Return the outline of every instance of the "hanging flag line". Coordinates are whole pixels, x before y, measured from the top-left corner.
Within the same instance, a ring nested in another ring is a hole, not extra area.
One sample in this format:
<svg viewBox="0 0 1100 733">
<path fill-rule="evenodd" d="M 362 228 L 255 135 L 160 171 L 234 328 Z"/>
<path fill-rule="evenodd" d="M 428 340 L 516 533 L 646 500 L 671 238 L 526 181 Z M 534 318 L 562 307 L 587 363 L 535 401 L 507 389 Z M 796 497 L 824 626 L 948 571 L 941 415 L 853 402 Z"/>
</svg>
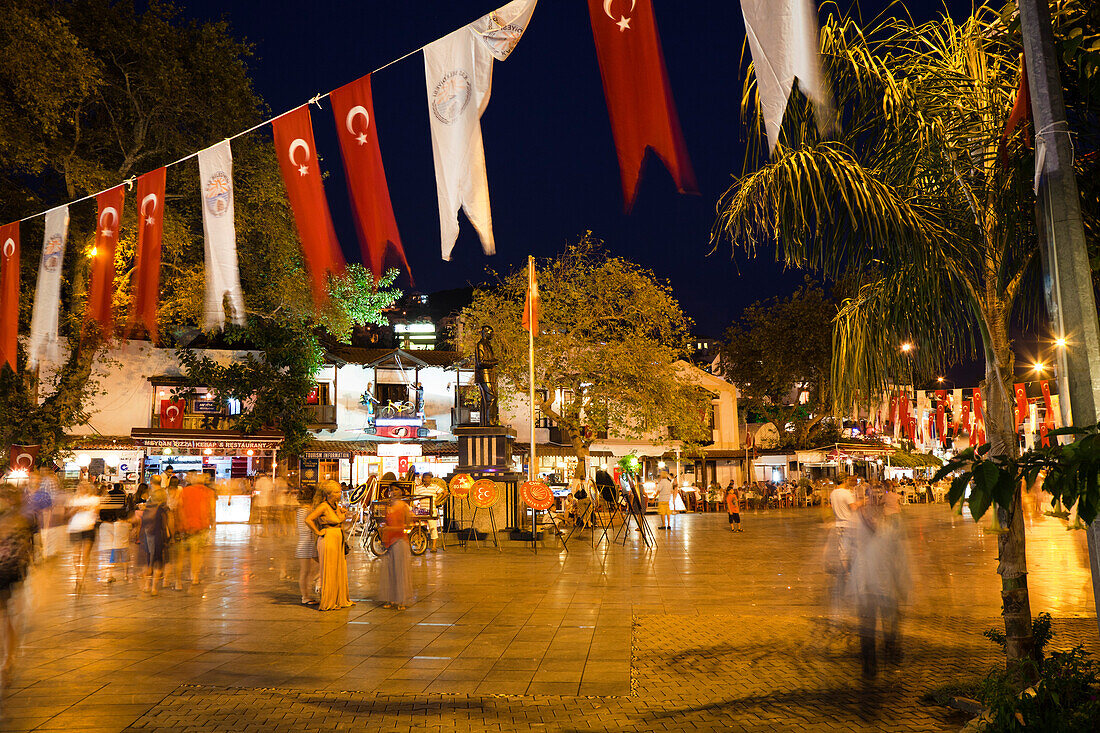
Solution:
<svg viewBox="0 0 1100 733">
<path fill-rule="evenodd" d="M 139 175 L 133 175 L 118 183 L 112 184 L 104 189 L 24 217 L 15 221 L 23 222 L 43 215 L 60 206 L 70 206 L 96 197 L 121 185 L 127 185 L 127 190 L 131 190 Z M 387 62 L 367 74 L 372 75 L 421 52 L 437 40 L 443 38 L 455 31 L 451 31 L 438 38 Z M 227 137 L 223 141 L 231 141 L 269 125 L 275 120 L 303 105 L 297 105 L 284 112 L 273 116 L 246 129 Z M 201 151 L 194 151 L 172 162 L 165 164 L 162 168 L 168 168 L 185 162 L 198 156 Z M 308 100 L 305 104 L 319 104 L 321 100 L 330 96 L 331 91 L 319 93 Z M 458 30 L 470 24 L 466 24 L 453 30 Z"/>
</svg>

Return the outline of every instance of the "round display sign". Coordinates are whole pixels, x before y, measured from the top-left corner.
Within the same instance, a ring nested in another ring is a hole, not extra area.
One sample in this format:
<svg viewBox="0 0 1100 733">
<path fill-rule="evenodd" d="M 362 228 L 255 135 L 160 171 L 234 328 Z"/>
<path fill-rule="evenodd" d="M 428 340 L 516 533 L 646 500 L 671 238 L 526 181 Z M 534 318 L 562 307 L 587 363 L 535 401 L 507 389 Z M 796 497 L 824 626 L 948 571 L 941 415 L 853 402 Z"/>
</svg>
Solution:
<svg viewBox="0 0 1100 733">
<path fill-rule="evenodd" d="M 553 493 L 547 484 L 539 480 L 534 480 L 523 483 L 520 489 L 520 494 L 521 498 L 525 504 L 533 509 L 540 510 L 547 510 L 554 506 L 554 497 Z"/>
<path fill-rule="evenodd" d="M 441 503 L 446 499 L 449 493 L 449 489 L 447 483 L 438 477 L 433 477 L 430 483 L 436 490 L 436 503 Z"/>
<path fill-rule="evenodd" d="M 500 497 L 497 487 L 495 482 L 490 479 L 480 479 L 474 483 L 471 491 L 471 495 L 473 502 L 476 507 L 488 509 L 497 503 Z"/>
<path fill-rule="evenodd" d="M 467 474 L 457 474 L 451 478 L 450 485 L 451 493 L 455 496 L 461 498 L 466 497 L 474 483 L 473 479 Z"/>
</svg>

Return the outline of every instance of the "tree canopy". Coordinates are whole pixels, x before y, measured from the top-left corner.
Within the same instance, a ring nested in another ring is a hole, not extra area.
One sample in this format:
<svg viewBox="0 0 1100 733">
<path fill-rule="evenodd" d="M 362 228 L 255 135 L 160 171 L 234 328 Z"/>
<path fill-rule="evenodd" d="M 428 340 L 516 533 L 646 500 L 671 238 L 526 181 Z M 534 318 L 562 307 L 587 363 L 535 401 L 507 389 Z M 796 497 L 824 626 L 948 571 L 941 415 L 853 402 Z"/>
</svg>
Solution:
<svg viewBox="0 0 1100 733">
<path fill-rule="evenodd" d="M 778 297 L 755 303 L 744 310 L 739 321 L 728 329 L 721 349 L 719 366 L 722 375 L 739 388 L 742 408 L 766 422 L 774 422 L 779 429 L 783 446 L 801 449 L 834 442 L 840 437 L 834 422 L 825 420 L 832 408 L 830 384 L 832 356 L 832 322 L 838 308 L 819 285 L 808 279 L 790 297 Z"/>
<path fill-rule="evenodd" d="M 76 0 L 60 4 L 13 0 L 0 8 L 0 220 L 10 221 L 92 193 L 200 150 L 261 121 L 270 111 L 254 90 L 249 74 L 251 45 L 235 36 L 227 22 L 188 21 L 168 2 L 153 0 L 139 10 L 132 1 Z M 377 322 L 381 310 L 398 298 L 393 271 L 377 283 L 356 266 L 332 281 L 328 300 L 314 304 L 293 220 L 268 132 L 262 130 L 233 140 L 236 235 L 241 281 L 250 328 L 277 322 L 280 330 L 293 329 L 278 348 L 300 348 L 293 362 L 308 365 L 318 349 L 315 328 L 320 327 L 345 340 L 354 324 Z M 72 205 L 68 247 L 63 267 L 61 334 L 72 350 L 64 379 L 44 385 L 25 370 L 24 354 L 19 354 L 18 373 L 0 381 L 0 442 L 46 442 L 83 419 L 83 407 L 95 386 L 86 383 L 93 359 L 115 334 L 122 334 L 129 316 L 136 241 L 136 206 L 126 205 L 115 259 L 114 330 L 104 341 L 84 332 L 85 289 L 96 204 L 89 200 Z M 197 162 L 189 160 L 168 169 L 158 321 L 160 346 L 187 343 L 201 324 L 204 282 L 204 254 Z M 21 225 L 20 332 L 28 329 L 42 238 L 43 221 L 39 216 Z M 301 393 L 293 379 L 285 385 L 294 399 Z M 48 404 L 67 405 L 72 409 L 43 411 Z M 54 456 L 44 449 L 43 460 Z"/>
<path fill-rule="evenodd" d="M 686 352 L 691 327 L 666 282 L 659 281 L 652 272 L 626 259 L 610 256 L 589 232 L 557 258 L 536 266 L 541 303 L 535 346 L 535 382 L 537 407 L 560 427 L 563 436 L 573 447 L 581 468 L 597 432 L 610 429 L 614 437 L 636 439 L 673 437 L 697 443 L 710 439 L 706 418 L 710 396 L 678 379 L 676 363 Z M 500 375 L 524 395 L 529 387 L 527 333 L 521 323 L 527 280 L 526 270 L 517 270 L 501 278 L 495 287 L 475 290 L 473 302 L 463 311 L 459 345 L 463 353 L 472 355 L 482 324 L 493 325 Z M 559 391 L 567 397 L 555 404 Z"/>
</svg>

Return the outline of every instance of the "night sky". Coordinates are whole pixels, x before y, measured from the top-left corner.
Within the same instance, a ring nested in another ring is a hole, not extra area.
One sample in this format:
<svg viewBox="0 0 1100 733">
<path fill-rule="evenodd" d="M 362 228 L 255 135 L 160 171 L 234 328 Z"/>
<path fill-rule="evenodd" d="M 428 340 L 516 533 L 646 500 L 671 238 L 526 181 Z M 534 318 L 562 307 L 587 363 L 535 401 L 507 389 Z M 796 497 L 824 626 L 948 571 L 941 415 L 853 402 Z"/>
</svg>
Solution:
<svg viewBox="0 0 1100 733">
<path fill-rule="evenodd" d="M 484 282 L 487 268 L 502 272 L 524 265 L 527 254 L 549 258 L 590 228 L 615 254 L 629 257 L 668 279 L 700 336 L 719 336 L 749 302 L 788 292 L 803 279 L 800 272 L 783 271 L 769 251 L 751 261 L 722 244 L 712 255 L 709 234 L 717 199 L 744 164 L 744 130 L 739 107 L 748 51 L 742 61 L 744 30 L 738 1 L 657 0 L 655 12 L 673 92 L 702 195 L 679 196 L 666 170 L 653 158 L 648 159 L 633 214 L 624 215 L 618 166 L 585 0 L 541 0 L 521 42 L 507 61 L 495 63 L 492 95 L 482 123 L 498 254 L 486 258 L 472 228 L 461 214 L 462 232 L 449 263 L 440 259 L 438 215 L 422 56 L 418 53 L 372 77 L 376 118 L 395 214 L 418 290 L 428 292 Z M 306 3 L 281 0 L 181 0 L 186 15 L 203 19 L 228 18 L 235 33 L 256 45 L 251 69 L 258 91 L 276 114 L 358 77 L 497 8 L 504 0 L 463 0 L 439 2 L 316 0 Z M 314 130 L 328 177 L 326 191 L 348 261 L 361 261 L 351 221 L 330 105 L 325 100 L 323 110 L 313 109 Z M 942 2 L 910 2 L 910 9 L 923 20 L 942 10 Z M 865 17 L 888 4 L 878 0 L 862 3 Z M 964 13 L 970 3 L 951 2 Z M 270 136 L 270 127 L 252 134 Z"/>
</svg>

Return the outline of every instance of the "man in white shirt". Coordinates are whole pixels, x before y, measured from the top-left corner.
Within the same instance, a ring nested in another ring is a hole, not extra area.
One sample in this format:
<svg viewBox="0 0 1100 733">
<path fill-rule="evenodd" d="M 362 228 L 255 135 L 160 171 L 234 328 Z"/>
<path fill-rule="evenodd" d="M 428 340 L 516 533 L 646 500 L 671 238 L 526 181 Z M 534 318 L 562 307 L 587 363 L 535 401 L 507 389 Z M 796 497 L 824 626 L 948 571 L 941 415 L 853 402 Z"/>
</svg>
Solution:
<svg viewBox="0 0 1100 733">
<path fill-rule="evenodd" d="M 658 506 L 658 514 L 662 523 L 658 528 L 661 529 L 672 529 L 669 524 L 671 512 L 671 505 L 674 489 L 667 470 L 662 470 L 659 479 L 656 483 Z"/>
<path fill-rule="evenodd" d="M 850 561 L 852 544 L 857 517 L 856 513 L 862 504 L 857 499 L 854 491 L 857 480 L 854 476 L 848 476 L 843 485 L 833 490 L 830 495 L 830 503 L 836 520 L 835 524 L 841 565 L 846 571 Z"/>
</svg>

